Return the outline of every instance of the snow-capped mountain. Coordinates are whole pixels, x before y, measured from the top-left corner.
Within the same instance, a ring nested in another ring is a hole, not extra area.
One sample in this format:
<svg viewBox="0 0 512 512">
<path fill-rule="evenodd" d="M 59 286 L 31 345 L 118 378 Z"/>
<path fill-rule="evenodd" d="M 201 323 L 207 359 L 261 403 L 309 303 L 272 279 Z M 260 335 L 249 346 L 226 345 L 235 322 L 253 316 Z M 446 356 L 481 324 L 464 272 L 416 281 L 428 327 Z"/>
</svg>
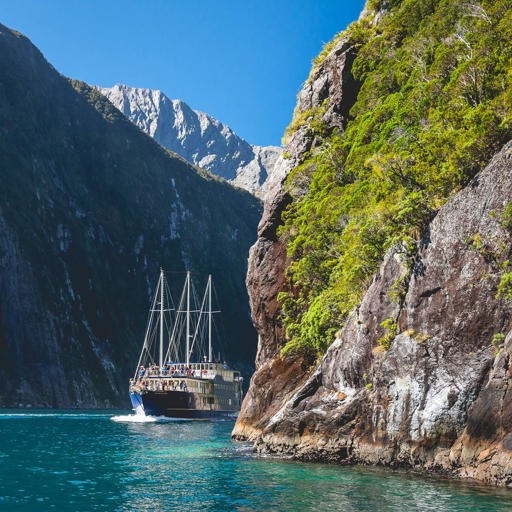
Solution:
<svg viewBox="0 0 512 512">
<path fill-rule="evenodd" d="M 98 88 L 120 111 L 141 129 L 155 139 L 163 146 L 180 155 L 190 162 L 228 180 L 235 185 L 263 198 L 265 192 L 267 177 L 282 150 L 278 147 L 272 146 L 265 147 L 253 146 L 238 136 L 227 126 L 205 113 L 191 109 L 186 103 L 180 100 L 171 100 L 159 90 L 130 87 L 118 84 L 111 88 Z"/>
</svg>

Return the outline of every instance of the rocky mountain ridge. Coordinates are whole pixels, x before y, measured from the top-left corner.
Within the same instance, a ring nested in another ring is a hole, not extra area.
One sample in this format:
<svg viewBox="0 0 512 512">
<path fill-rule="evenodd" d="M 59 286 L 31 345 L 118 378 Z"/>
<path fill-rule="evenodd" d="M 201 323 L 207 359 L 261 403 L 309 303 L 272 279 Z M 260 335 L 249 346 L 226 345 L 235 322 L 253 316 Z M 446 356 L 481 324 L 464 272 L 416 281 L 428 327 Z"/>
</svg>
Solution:
<svg viewBox="0 0 512 512">
<path fill-rule="evenodd" d="M 290 293 L 290 266 L 292 258 L 283 229 L 283 212 L 311 191 L 307 173 L 316 167 L 309 155 L 324 151 L 334 166 L 336 139 L 329 136 L 349 129 L 356 112 L 354 105 L 364 86 L 354 64 L 362 46 L 367 52 L 388 40 L 382 37 L 361 45 L 361 25 L 373 33 L 375 24 L 387 23 L 387 11 L 374 12 L 383 2 L 369 2 L 360 25 L 337 38 L 319 59 L 299 96 L 292 130 L 269 187 L 256 243 L 251 250 L 247 280 L 254 322 L 259 334 L 256 370 L 233 433 L 234 438 L 254 441 L 257 451 L 289 455 L 301 460 L 388 465 L 475 479 L 496 485 L 512 486 L 512 468 L 510 368 L 512 314 L 504 276 L 512 249 L 509 218 L 512 201 L 512 141 L 506 144 L 438 210 L 428 217 L 416 241 L 406 237 L 387 249 L 376 272 L 349 315 L 343 319 L 320 361 L 308 350 L 283 350 L 289 341 L 283 322 L 282 292 Z M 436 12 L 436 6 L 427 8 L 419 2 L 394 3 L 390 10 L 397 19 L 420 21 Z M 507 8 L 485 3 L 469 13 L 495 29 Z M 368 123 L 361 130 L 361 138 L 370 145 L 380 134 Z M 316 169 L 320 181 L 329 170 L 323 159 Z M 392 139 L 397 146 L 405 129 L 396 127 Z M 421 65 L 416 32 L 413 50 Z M 490 7 L 497 8 L 497 21 L 491 21 Z M 495 142 L 489 139 L 486 155 L 495 148 Z M 383 167 L 377 167 L 372 179 L 382 176 Z M 422 67 L 422 78 L 426 82 L 427 70 Z M 398 54 L 389 50 L 391 62 Z M 404 166 L 392 170 L 405 173 Z M 342 169 L 335 178 L 343 180 Z M 381 113 L 380 126 L 387 119 Z M 313 214 L 323 214 L 319 207 Z"/>
<path fill-rule="evenodd" d="M 260 200 L 170 153 L 126 119 L 103 95 L 81 82 L 68 80 L 57 72 L 25 36 L 0 25 L 0 166 L 2 173 L 0 200 L 0 407 L 129 407 L 128 380 L 133 374 L 142 344 L 148 309 L 161 266 L 170 273 L 169 278 L 173 292 L 180 291 L 186 270 L 191 270 L 199 287 L 204 284 L 209 273 L 213 274 L 223 314 L 225 345 L 217 348 L 246 374 L 250 372 L 256 344 L 255 333 L 250 323 L 245 281 L 248 248 L 253 241 L 260 212 Z"/>
<path fill-rule="evenodd" d="M 126 117 L 166 148 L 178 154 L 190 162 L 226 179 L 234 185 L 245 189 L 262 198 L 266 190 L 266 181 L 280 152 L 281 148 L 273 146 L 253 146 L 238 136 L 227 126 L 205 113 L 191 109 L 185 102 L 176 99 L 170 100 L 162 91 L 139 88 L 134 88 L 119 84 L 109 88 L 97 87 Z"/>
</svg>

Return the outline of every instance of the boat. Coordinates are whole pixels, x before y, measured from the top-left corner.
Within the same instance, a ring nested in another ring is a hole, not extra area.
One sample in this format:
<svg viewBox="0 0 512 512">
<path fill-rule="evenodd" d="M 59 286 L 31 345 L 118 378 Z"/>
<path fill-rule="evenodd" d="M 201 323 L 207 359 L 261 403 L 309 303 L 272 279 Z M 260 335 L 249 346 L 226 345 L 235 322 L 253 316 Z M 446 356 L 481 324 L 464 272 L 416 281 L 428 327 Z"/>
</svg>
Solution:
<svg viewBox="0 0 512 512">
<path fill-rule="evenodd" d="M 212 315 L 220 311 L 212 311 L 212 278 L 210 274 L 200 306 L 191 283 L 191 273 L 187 272 L 178 307 L 175 308 L 164 271 L 162 268 L 149 314 L 143 346 L 133 378 L 130 379 L 129 394 L 133 409 L 138 415 L 183 418 L 215 418 L 236 417 L 241 408 L 243 379 L 240 373 L 218 358 L 214 361 L 212 342 Z"/>
</svg>

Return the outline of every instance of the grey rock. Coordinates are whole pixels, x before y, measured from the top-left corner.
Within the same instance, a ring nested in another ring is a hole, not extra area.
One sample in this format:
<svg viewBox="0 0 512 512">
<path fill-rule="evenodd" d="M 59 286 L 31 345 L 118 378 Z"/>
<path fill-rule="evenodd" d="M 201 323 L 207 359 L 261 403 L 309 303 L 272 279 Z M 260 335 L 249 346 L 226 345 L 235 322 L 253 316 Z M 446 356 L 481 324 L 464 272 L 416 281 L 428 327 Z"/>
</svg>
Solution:
<svg viewBox="0 0 512 512">
<path fill-rule="evenodd" d="M 396 249 L 390 251 L 359 306 L 353 313 L 313 374 L 292 389 L 280 407 L 274 402 L 271 407 L 272 414 L 256 429 L 246 428 L 240 433 L 249 432 L 259 451 L 291 454 L 300 459 L 348 463 L 359 462 L 407 467 L 478 479 L 497 485 L 509 485 L 512 481 L 512 394 L 509 389 L 512 333 L 508 331 L 512 317 L 509 305 L 495 296 L 502 262 L 512 250 L 510 235 L 500 226 L 499 215 L 512 198 L 512 141 L 492 161 L 472 182 L 445 205 L 431 223 L 414 259 L 411 278 L 404 299 L 398 303 L 391 301 L 389 293 L 396 279 L 403 274 L 402 253 Z M 399 331 L 387 351 L 379 348 L 378 340 L 384 333 L 380 324 L 388 318 L 396 319 Z M 494 333 L 509 333 L 497 356 L 491 341 Z M 482 242 L 477 248 L 472 242 L 477 233 Z"/>
<path fill-rule="evenodd" d="M 260 197 L 265 195 L 267 178 L 271 171 L 277 158 L 281 152 L 281 148 L 274 146 L 253 146 L 238 136 L 227 126 L 205 113 L 191 109 L 186 103 L 180 100 L 171 100 L 160 91 L 141 88 L 134 88 L 118 84 L 110 88 L 96 88 L 103 94 L 131 121 L 166 148 L 178 154 L 190 162 L 226 179 L 236 186 L 243 188 Z"/>
</svg>

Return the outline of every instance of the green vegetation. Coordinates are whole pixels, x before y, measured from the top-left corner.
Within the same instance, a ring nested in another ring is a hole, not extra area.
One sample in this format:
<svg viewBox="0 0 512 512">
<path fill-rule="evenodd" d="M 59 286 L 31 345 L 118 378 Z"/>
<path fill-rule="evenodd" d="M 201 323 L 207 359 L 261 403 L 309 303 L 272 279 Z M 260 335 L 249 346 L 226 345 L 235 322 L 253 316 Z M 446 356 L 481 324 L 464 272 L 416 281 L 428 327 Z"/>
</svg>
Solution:
<svg viewBox="0 0 512 512">
<path fill-rule="evenodd" d="M 492 339 L 492 343 L 495 348 L 495 355 L 497 355 L 497 354 L 503 346 L 503 343 L 505 339 L 505 335 L 502 333 L 497 333 L 495 334 L 494 334 Z"/>
<path fill-rule="evenodd" d="M 502 263 L 500 280 L 497 291 L 496 298 L 504 297 L 507 301 L 512 299 L 512 274 L 510 266 L 510 260 L 507 259 Z M 500 225 L 508 234 L 512 234 L 512 200 L 505 207 L 500 217 Z"/>
<path fill-rule="evenodd" d="M 380 264 L 387 249 L 395 247 L 407 254 L 421 235 L 425 225 L 448 198 L 466 184 L 512 136 L 512 11 L 509 0 L 466 1 L 450 0 L 395 0 L 386 3 L 390 11 L 374 26 L 369 18 L 350 25 L 346 34 L 359 50 L 352 72 L 362 85 L 345 131 L 327 136 L 320 120 L 322 108 L 297 115 L 287 132 L 288 137 L 305 122 L 316 135 L 324 138 L 323 146 L 290 174 L 287 187 L 295 199 L 284 214 L 280 234 L 286 242 L 291 262 L 287 270 L 288 292 L 279 294 L 288 342 L 284 352 L 299 350 L 322 353 L 361 297 Z M 512 273 L 509 281 L 501 283 L 499 293 L 512 298 Z M 403 294 L 404 277 L 393 292 L 398 302 Z M 512 206 L 504 222 L 512 225 Z M 390 328 L 381 344 L 386 345 L 392 332 Z M 381 2 L 374 0 L 369 7 L 378 9 Z M 330 44 L 314 64 L 322 62 Z"/>
<path fill-rule="evenodd" d="M 492 342 L 494 346 L 499 347 L 503 342 L 505 338 L 505 335 L 502 333 L 495 333 L 493 337 Z"/>
<path fill-rule="evenodd" d="M 378 345 L 387 351 L 389 349 L 393 340 L 397 333 L 398 327 L 395 319 L 389 318 L 382 322 L 380 326 L 387 330 L 386 334 L 378 340 Z"/>
<path fill-rule="evenodd" d="M 432 337 L 429 334 L 418 332 L 413 329 L 409 329 L 403 333 L 412 338 L 418 343 L 423 343 Z"/>
<path fill-rule="evenodd" d="M 345 34 L 345 32 L 340 32 L 329 42 L 324 45 L 320 54 L 313 59 L 313 63 L 312 70 L 313 71 L 321 64 Z M 311 73 L 310 76 L 308 79 L 311 78 Z"/>
<path fill-rule="evenodd" d="M 498 286 L 496 298 L 500 298 L 502 297 L 508 300 L 512 300 L 512 273 L 510 270 L 510 261 L 506 260 L 502 265 L 502 272 Z"/>
<path fill-rule="evenodd" d="M 512 234 L 512 201 L 510 201 L 505 207 L 501 215 L 500 224 L 502 228 L 510 234 Z"/>
</svg>

